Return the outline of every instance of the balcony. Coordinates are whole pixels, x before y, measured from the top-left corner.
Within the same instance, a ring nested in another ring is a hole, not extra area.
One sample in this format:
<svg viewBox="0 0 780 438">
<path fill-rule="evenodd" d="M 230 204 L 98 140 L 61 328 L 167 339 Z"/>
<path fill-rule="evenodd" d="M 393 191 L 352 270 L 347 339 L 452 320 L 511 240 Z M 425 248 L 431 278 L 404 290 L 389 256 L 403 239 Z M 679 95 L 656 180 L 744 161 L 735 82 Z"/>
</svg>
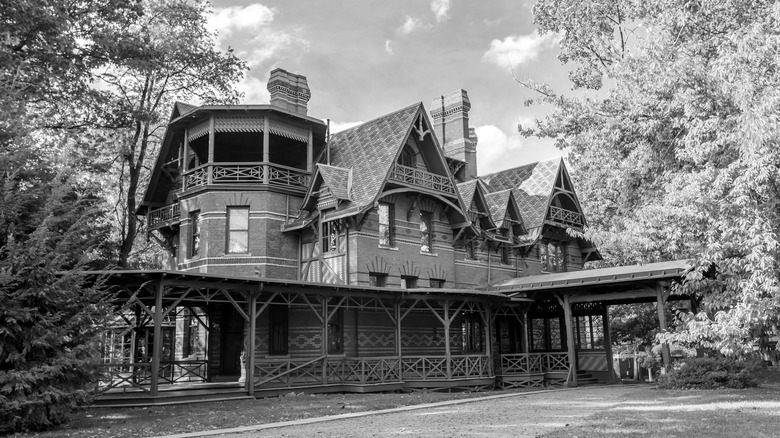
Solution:
<svg viewBox="0 0 780 438">
<path fill-rule="evenodd" d="M 403 183 L 407 185 L 428 189 L 440 193 L 451 195 L 455 195 L 455 188 L 451 180 L 447 177 L 431 173 L 427 171 L 395 163 L 390 174 L 390 180 Z"/>
<path fill-rule="evenodd" d="M 163 207 L 154 210 L 150 210 L 147 214 L 147 227 L 150 232 L 161 228 L 169 227 L 178 222 L 180 218 L 180 205 L 177 201 L 176 203 Z"/>
<path fill-rule="evenodd" d="M 575 227 L 580 228 L 584 226 L 582 215 L 580 213 L 553 206 L 550 206 L 550 212 L 549 219 L 556 222 Z"/>
<path fill-rule="evenodd" d="M 303 191 L 308 190 L 309 173 L 304 170 L 266 162 L 249 163 L 245 162 L 230 163 L 220 162 L 206 164 L 187 171 L 184 175 L 184 191 L 210 185 L 241 184 L 255 184 L 288 188 Z"/>
</svg>

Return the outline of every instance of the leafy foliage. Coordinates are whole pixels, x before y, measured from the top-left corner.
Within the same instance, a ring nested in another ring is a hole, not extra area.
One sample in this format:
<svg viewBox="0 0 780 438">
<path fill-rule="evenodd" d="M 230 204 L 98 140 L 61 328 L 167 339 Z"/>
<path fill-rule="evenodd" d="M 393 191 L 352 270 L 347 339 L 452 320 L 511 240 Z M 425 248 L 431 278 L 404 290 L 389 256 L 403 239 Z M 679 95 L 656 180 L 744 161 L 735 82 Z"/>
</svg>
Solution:
<svg viewBox="0 0 780 438">
<path fill-rule="evenodd" d="M 545 85 L 527 81 L 522 84 L 540 93 L 531 103 L 555 104 L 554 113 L 524 134 L 553 137 L 569 151 L 590 225 L 587 235 L 598 245 L 607 264 L 627 264 L 686 258 L 693 259 L 694 268 L 675 292 L 693 295 L 701 303 L 697 312 L 682 316 L 677 330 L 660 338 L 680 345 L 712 349 L 733 357 L 748 354 L 761 339 L 776 333 L 780 316 L 780 287 L 778 283 L 780 171 L 779 125 L 780 91 L 780 4 L 764 0 L 710 2 L 621 0 L 572 3 L 561 0 L 540 0 L 535 7 L 535 18 L 541 32 L 561 32 L 560 60 L 574 64 L 573 86 L 599 90 L 581 98 L 561 96 Z"/>
<path fill-rule="evenodd" d="M 658 378 L 658 387 L 665 389 L 692 389 L 745 388 L 759 386 L 752 374 L 755 367 L 753 363 L 724 358 L 717 358 L 705 357 L 687 359 L 682 365 L 673 369 L 668 373 Z"/>
</svg>

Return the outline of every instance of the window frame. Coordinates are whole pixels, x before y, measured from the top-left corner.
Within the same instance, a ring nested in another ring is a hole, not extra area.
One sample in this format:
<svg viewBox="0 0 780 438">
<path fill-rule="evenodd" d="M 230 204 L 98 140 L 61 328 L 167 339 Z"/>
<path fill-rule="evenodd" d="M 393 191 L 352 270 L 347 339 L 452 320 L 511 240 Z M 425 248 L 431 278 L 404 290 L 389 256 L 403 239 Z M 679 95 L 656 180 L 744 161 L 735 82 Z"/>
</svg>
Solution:
<svg viewBox="0 0 780 438">
<path fill-rule="evenodd" d="M 373 272 L 369 272 L 369 285 L 375 287 L 386 287 L 387 283 L 388 274 L 384 273 Z"/>
<path fill-rule="evenodd" d="M 268 356 L 287 356 L 289 353 L 289 307 L 285 304 L 273 304 L 269 306 L 269 333 Z"/>
<path fill-rule="evenodd" d="M 198 256 L 200 246 L 201 226 L 200 209 L 189 213 L 190 222 L 189 239 L 189 246 L 187 249 L 187 258 L 194 258 Z"/>
<path fill-rule="evenodd" d="M 461 322 L 461 333 L 462 337 L 461 341 L 462 353 L 481 353 L 485 351 L 484 332 L 484 327 L 482 323 L 482 319 L 478 315 L 472 314 L 465 314 Z"/>
<path fill-rule="evenodd" d="M 250 218 L 250 206 L 228 206 L 226 210 L 226 224 L 225 228 L 226 232 L 226 241 L 225 254 L 249 254 L 249 240 Z M 231 212 L 236 211 L 240 211 L 242 210 L 246 211 L 246 229 L 240 228 L 232 229 Z M 231 237 L 236 235 L 238 233 L 242 233 L 245 237 L 245 251 L 233 251 L 231 248 Z"/>
<path fill-rule="evenodd" d="M 418 286 L 418 277 L 416 276 L 401 276 L 401 287 L 407 289 L 416 289 Z"/>
<path fill-rule="evenodd" d="M 420 210 L 420 251 L 425 253 L 434 254 L 433 247 L 433 212 Z M 427 251 L 425 248 L 427 242 Z"/>
<path fill-rule="evenodd" d="M 344 354 L 344 315 L 343 308 L 336 309 L 336 313 L 328 322 L 328 328 L 327 351 L 328 354 Z"/>
<path fill-rule="evenodd" d="M 377 209 L 378 219 L 379 246 L 395 248 L 395 235 L 394 231 L 395 213 L 394 204 L 387 202 L 379 202 Z M 383 217 L 382 212 L 383 207 L 387 207 L 387 223 L 382 222 Z"/>
</svg>

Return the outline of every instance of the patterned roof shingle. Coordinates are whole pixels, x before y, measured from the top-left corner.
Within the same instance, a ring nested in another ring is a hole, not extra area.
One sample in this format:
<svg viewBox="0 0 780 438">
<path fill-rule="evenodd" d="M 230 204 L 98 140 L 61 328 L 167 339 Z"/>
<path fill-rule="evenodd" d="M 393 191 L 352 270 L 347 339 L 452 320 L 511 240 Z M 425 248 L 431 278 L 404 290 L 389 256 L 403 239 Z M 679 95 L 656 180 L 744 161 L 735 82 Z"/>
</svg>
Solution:
<svg viewBox="0 0 780 438">
<path fill-rule="evenodd" d="M 479 181 L 475 179 L 476 180 L 472 180 L 456 184 L 457 189 L 466 208 L 470 208 L 471 204 L 472 204 L 474 195 L 476 191 L 476 187 Z"/>
<path fill-rule="evenodd" d="M 482 176 L 480 178 L 488 187 L 491 192 L 511 189 L 520 208 L 520 212 L 526 228 L 530 232 L 534 229 L 543 225 L 555 183 L 560 169 L 561 159 L 555 159 L 530 164 Z"/>
<path fill-rule="evenodd" d="M 486 194 L 485 198 L 489 207 L 491 216 L 496 225 L 500 225 L 504 221 L 509 203 L 511 193 L 511 189 L 508 189 Z"/>
<path fill-rule="evenodd" d="M 320 163 L 318 166 L 319 173 L 322 177 L 325 185 L 337 199 L 344 200 L 350 200 L 350 170 Z"/>
<path fill-rule="evenodd" d="M 415 117 L 422 108 L 422 102 L 407 107 L 332 135 L 330 141 L 331 165 L 352 170 L 354 183 L 352 189 L 351 202 L 345 202 L 338 210 L 357 207 L 361 208 L 373 204 L 389 172 L 413 122 Z"/>
</svg>

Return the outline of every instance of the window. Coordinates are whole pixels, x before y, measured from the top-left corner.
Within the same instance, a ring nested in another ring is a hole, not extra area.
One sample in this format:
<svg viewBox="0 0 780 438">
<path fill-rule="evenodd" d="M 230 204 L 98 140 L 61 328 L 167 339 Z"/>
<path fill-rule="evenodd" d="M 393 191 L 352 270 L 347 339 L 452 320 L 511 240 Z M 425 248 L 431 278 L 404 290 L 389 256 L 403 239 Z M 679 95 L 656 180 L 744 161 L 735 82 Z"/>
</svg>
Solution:
<svg viewBox="0 0 780 438">
<path fill-rule="evenodd" d="M 248 253 L 249 212 L 249 206 L 241 207 L 227 207 L 227 228 L 228 232 L 227 241 L 228 239 L 227 250 L 228 253 Z"/>
<path fill-rule="evenodd" d="M 196 317 L 193 317 L 193 311 L 188 308 L 184 310 L 183 327 L 182 356 L 186 358 L 197 353 L 198 333 L 198 322 Z"/>
<path fill-rule="evenodd" d="M 369 281 L 371 286 L 382 287 L 386 286 L 387 274 L 383 273 L 378 273 L 371 272 L 369 275 Z"/>
<path fill-rule="evenodd" d="M 509 264 L 509 247 L 505 244 L 501 246 L 501 263 L 504 264 Z"/>
<path fill-rule="evenodd" d="M 340 239 L 338 223 L 334 222 L 327 222 L 322 225 L 322 230 L 323 234 L 322 239 L 322 244 L 323 252 L 339 252 L 339 239 Z"/>
<path fill-rule="evenodd" d="M 402 151 L 399 157 L 398 161 L 401 165 L 409 167 L 415 167 L 416 165 L 415 152 L 407 145 Z"/>
<path fill-rule="evenodd" d="M 435 279 L 431 278 L 430 280 L 429 278 L 429 284 L 431 288 L 443 288 L 444 286 L 445 280 L 441 279 Z"/>
<path fill-rule="evenodd" d="M 432 243 L 433 243 L 432 228 L 432 212 L 421 211 L 420 214 L 421 247 L 421 251 L 426 252 L 433 252 Z"/>
<path fill-rule="evenodd" d="M 394 225 L 394 205 L 389 203 L 380 202 L 378 207 L 379 221 L 379 245 L 390 247 L 394 246 L 393 223 Z"/>
<path fill-rule="evenodd" d="M 339 308 L 334 316 L 330 320 L 328 324 L 328 354 L 339 354 L 343 353 L 343 309 Z"/>
<path fill-rule="evenodd" d="M 198 211 L 190 213 L 190 241 L 189 252 L 188 257 L 193 257 L 197 256 L 199 251 L 200 233 L 200 213 L 201 212 Z"/>
<path fill-rule="evenodd" d="M 466 314 L 461 324 L 462 344 L 463 352 L 482 352 L 483 348 L 482 335 L 482 322 L 478 315 Z"/>
<path fill-rule="evenodd" d="M 549 351 L 562 350 L 561 324 L 559 318 L 534 318 L 531 322 L 531 342 L 533 351 Z"/>
<path fill-rule="evenodd" d="M 269 323 L 269 355 L 288 355 L 288 309 L 286 304 L 276 304 L 270 306 Z"/>
<path fill-rule="evenodd" d="M 413 289 L 417 287 L 417 282 L 418 278 L 417 277 L 409 276 L 402 276 L 401 279 L 401 287 L 404 288 L 409 289 Z"/>
<path fill-rule="evenodd" d="M 472 240 L 471 240 L 467 242 L 466 242 L 465 246 L 466 254 L 466 258 L 474 260 L 476 260 L 476 241 Z"/>
<path fill-rule="evenodd" d="M 595 349 L 604 348 L 603 323 L 603 319 L 601 315 L 586 315 L 576 317 L 576 331 L 575 336 L 578 349 Z"/>
<path fill-rule="evenodd" d="M 542 266 L 542 270 L 546 271 L 561 272 L 566 271 L 566 246 L 565 242 L 555 241 L 541 241 L 538 248 L 539 258 Z"/>
</svg>

